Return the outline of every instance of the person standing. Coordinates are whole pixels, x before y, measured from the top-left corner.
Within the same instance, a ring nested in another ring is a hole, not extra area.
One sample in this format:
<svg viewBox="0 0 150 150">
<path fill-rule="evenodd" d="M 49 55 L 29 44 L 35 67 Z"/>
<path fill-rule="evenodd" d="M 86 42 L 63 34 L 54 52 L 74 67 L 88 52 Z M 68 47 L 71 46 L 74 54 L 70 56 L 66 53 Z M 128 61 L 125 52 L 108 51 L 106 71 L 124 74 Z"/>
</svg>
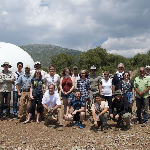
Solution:
<svg viewBox="0 0 150 150">
<path fill-rule="evenodd" d="M 77 80 L 81 79 L 80 78 L 79 74 L 78 73 L 78 68 L 79 67 L 75 66 L 73 68 L 73 73 L 72 77 L 76 78 L 75 79 L 75 89 L 77 89 Z"/>
<path fill-rule="evenodd" d="M 57 83 L 59 85 L 60 83 L 60 76 L 59 75 L 55 73 L 55 67 L 52 65 L 50 65 L 49 68 L 49 74 L 46 74 L 44 78 L 44 82 L 46 83 L 46 91 L 50 91 L 48 90 L 48 86 L 51 84 L 54 84 L 55 86 L 55 91 L 58 92 L 59 92 L 59 86 L 57 88 Z"/>
<path fill-rule="evenodd" d="M 88 77 L 86 71 L 87 70 L 81 70 L 80 74 L 80 78 L 81 79 L 77 80 L 77 89 L 80 90 L 81 94 L 81 96 L 85 101 L 85 115 L 86 113 L 86 103 L 89 97 L 88 93 L 89 93 L 90 86 L 90 82 L 89 79 L 86 78 Z"/>
<path fill-rule="evenodd" d="M 32 114 L 36 113 L 35 112 L 35 107 L 37 103 L 37 117 L 36 121 L 39 125 L 39 121 L 40 115 L 42 112 L 43 107 L 42 106 L 42 100 L 44 91 L 44 87 L 43 85 L 44 83 L 42 77 L 41 72 L 40 70 L 36 70 L 34 76 L 31 80 L 30 95 L 31 100 L 31 104 L 29 112 L 27 121 L 24 122 L 25 125 L 26 123 L 30 122 L 30 121 Z"/>
<path fill-rule="evenodd" d="M 31 80 L 33 77 L 30 73 L 30 66 L 28 65 L 26 66 L 25 67 L 25 74 L 21 75 L 16 82 L 16 86 L 18 93 L 19 96 L 21 96 L 20 99 L 19 108 L 19 112 L 18 116 L 20 119 L 19 121 L 21 122 L 25 120 L 26 120 L 26 116 L 29 112 L 30 107 L 31 105 L 30 92 Z M 21 91 L 20 93 L 19 86 L 21 84 Z"/>
<path fill-rule="evenodd" d="M 61 78 L 60 83 L 61 96 L 63 100 L 64 110 L 64 115 L 66 115 L 67 107 L 69 103 L 73 96 L 73 93 L 72 93 L 74 89 L 75 83 L 74 77 L 72 77 L 72 74 L 70 68 L 67 67 L 63 70 L 62 75 L 63 77 Z"/>
<path fill-rule="evenodd" d="M 100 87 L 101 77 L 97 75 L 96 74 L 96 68 L 93 64 L 93 66 L 91 66 L 90 71 L 91 73 L 89 77 L 90 83 L 89 98 L 90 98 L 88 106 L 88 110 L 91 115 L 91 107 L 94 102 L 94 100 L 96 93 L 100 93 L 100 89 L 99 91 Z"/>
<path fill-rule="evenodd" d="M 103 99 L 104 98 L 106 102 L 107 99 L 109 107 L 111 107 L 112 99 L 112 88 L 113 90 L 112 85 L 112 79 L 109 78 L 109 71 L 105 71 L 104 74 L 104 79 L 101 80 L 100 85 L 100 96 L 101 94 Z"/>
<path fill-rule="evenodd" d="M 135 78 L 134 85 L 134 86 L 136 93 L 136 97 L 137 113 L 137 121 L 140 121 L 138 122 L 142 124 L 142 123 L 145 123 L 141 126 L 144 127 L 148 124 L 147 123 L 149 116 L 148 103 L 148 99 L 150 87 L 150 78 L 146 76 L 145 75 L 146 71 L 145 73 L 145 69 L 144 67 L 140 67 L 139 72 L 140 72 L 140 76 Z M 141 114 L 141 110 L 143 106 L 143 120 L 144 118 L 143 122 L 142 121 Z"/>
<path fill-rule="evenodd" d="M 14 116 L 13 117 L 17 119 L 17 106 L 18 98 L 20 98 L 20 96 L 18 94 L 16 87 L 16 81 L 18 80 L 19 76 L 24 74 L 23 70 L 22 72 L 23 64 L 22 62 L 18 62 L 17 65 L 18 70 L 14 72 L 14 80 L 15 80 L 13 92 L 13 114 Z M 19 86 L 19 90 L 21 93 L 21 84 L 17 85 Z"/>
<path fill-rule="evenodd" d="M 113 94 L 114 96 L 114 92 L 117 90 L 119 90 L 119 83 L 122 79 L 123 80 L 124 67 L 123 63 L 120 63 L 118 66 L 118 70 L 114 76 L 113 81 L 112 79 L 113 89 Z"/>
<path fill-rule="evenodd" d="M 6 114 L 7 120 L 10 120 L 10 103 L 11 97 L 12 85 L 14 82 L 14 76 L 12 72 L 7 69 L 12 67 L 13 66 L 9 65 L 9 62 L 4 62 L 4 64 L 0 66 L 4 68 L 0 74 L 0 118 L 1 120 L 3 116 L 4 104 L 4 100 L 5 98 Z"/>
</svg>

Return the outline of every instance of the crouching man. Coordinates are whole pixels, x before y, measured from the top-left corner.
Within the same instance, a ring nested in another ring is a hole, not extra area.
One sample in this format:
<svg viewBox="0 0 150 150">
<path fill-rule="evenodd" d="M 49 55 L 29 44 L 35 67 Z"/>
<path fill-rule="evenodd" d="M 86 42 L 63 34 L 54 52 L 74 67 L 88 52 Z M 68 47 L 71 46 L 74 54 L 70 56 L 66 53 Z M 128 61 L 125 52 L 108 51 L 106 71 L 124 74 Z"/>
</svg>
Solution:
<svg viewBox="0 0 150 150">
<path fill-rule="evenodd" d="M 108 102 L 102 101 L 100 100 L 102 99 L 99 93 L 97 93 L 95 97 L 95 99 L 96 103 L 92 104 L 91 110 L 92 112 L 92 116 L 94 121 L 95 129 L 98 129 L 98 125 L 100 126 L 101 124 L 101 130 L 103 130 L 103 127 L 105 132 L 106 132 L 107 126 L 107 122 L 108 112 L 107 112 L 109 107 L 108 104 Z"/>
<path fill-rule="evenodd" d="M 122 93 L 118 90 L 116 91 L 115 92 L 115 98 L 112 103 L 112 105 L 109 111 L 110 111 L 110 117 L 115 121 L 117 121 L 117 126 L 115 127 L 120 127 L 123 123 L 123 119 L 126 123 L 126 125 L 125 130 L 129 130 L 130 128 L 131 110 L 132 111 L 130 107 L 129 106 L 128 100 L 127 99 L 122 97 Z M 116 108 L 116 111 L 114 111 L 114 108 Z"/>
<path fill-rule="evenodd" d="M 67 111 L 65 116 L 65 120 L 70 121 L 76 121 L 75 126 L 79 126 L 78 125 L 80 126 L 78 127 L 82 129 L 83 127 L 82 123 L 85 117 L 85 102 L 83 98 L 82 99 L 80 90 L 76 90 L 74 94 L 75 97 L 71 99 L 70 103 L 68 104 Z M 71 114 L 67 114 L 69 113 L 69 109 L 71 108 L 72 105 L 74 110 Z"/>
<path fill-rule="evenodd" d="M 49 92 L 47 92 L 43 95 L 42 104 L 45 110 L 45 125 L 48 125 L 50 121 L 54 121 L 56 118 L 55 119 L 55 114 L 59 115 L 58 116 L 58 122 L 61 127 L 63 125 L 62 114 L 61 107 L 61 103 L 59 95 L 56 91 L 55 93 L 55 85 L 51 84 L 48 86 Z"/>
</svg>

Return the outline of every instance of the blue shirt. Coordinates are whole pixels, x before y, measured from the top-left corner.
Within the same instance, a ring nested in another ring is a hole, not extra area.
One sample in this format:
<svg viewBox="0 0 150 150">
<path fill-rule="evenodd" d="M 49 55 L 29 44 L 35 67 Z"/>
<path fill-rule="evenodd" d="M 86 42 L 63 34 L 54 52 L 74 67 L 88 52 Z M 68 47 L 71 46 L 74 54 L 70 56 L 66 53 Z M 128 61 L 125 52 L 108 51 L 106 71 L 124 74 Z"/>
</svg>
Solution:
<svg viewBox="0 0 150 150">
<path fill-rule="evenodd" d="M 80 107 L 85 107 L 85 101 L 82 97 L 78 100 L 76 100 L 75 96 L 74 99 L 73 97 L 68 105 L 69 106 L 73 106 L 74 110 L 78 110 L 82 108 Z"/>
<path fill-rule="evenodd" d="M 77 79 L 77 89 L 80 90 L 81 94 L 81 98 L 82 97 L 86 98 L 84 97 L 88 98 L 89 97 L 87 92 L 90 88 L 90 80 L 86 78 L 85 79 L 84 81 L 81 81 L 81 77 L 78 81 Z"/>
<path fill-rule="evenodd" d="M 24 90 L 29 90 L 30 88 L 31 80 L 33 77 L 30 73 L 28 77 L 27 78 L 26 74 L 22 74 L 24 75 L 19 76 L 18 80 L 16 81 L 16 85 L 19 84 L 21 84 L 21 89 Z"/>
</svg>

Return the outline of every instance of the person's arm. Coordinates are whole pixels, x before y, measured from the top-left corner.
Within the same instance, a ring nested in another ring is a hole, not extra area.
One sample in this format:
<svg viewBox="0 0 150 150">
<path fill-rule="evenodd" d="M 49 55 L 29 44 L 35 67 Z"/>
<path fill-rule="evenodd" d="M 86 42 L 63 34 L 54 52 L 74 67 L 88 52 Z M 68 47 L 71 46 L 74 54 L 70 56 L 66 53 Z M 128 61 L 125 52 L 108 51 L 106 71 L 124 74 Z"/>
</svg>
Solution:
<svg viewBox="0 0 150 150">
<path fill-rule="evenodd" d="M 74 115 L 78 112 L 83 112 L 85 109 L 85 107 L 81 107 L 81 109 L 77 110 L 75 110 L 72 114 Z"/>
<path fill-rule="evenodd" d="M 62 106 L 60 105 L 56 105 L 53 109 L 52 113 L 54 110 L 56 110 Z"/>
<path fill-rule="evenodd" d="M 18 84 L 16 84 L 16 88 L 18 92 L 18 95 L 21 96 L 21 95 Z"/>
<path fill-rule="evenodd" d="M 115 94 L 115 87 L 116 86 L 112 85 L 113 97 Z"/>
<path fill-rule="evenodd" d="M 99 92 L 101 96 L 102 94 L 102 80 L 99 84 Z"/>
<path fill-rule="evenodd" d="M 46 104 L 42 104 L 44 108 L 48 110 L 48 106 L 47 108 Z"/>
<path fill-rule="evenodd" d="M 34 99 L 32 94 L 32 90 L 33 86 L 34 85 L 30 84 L 30 98 L 33 100 Z"/>
<path fill-rule="evenodd" d="M 135 91 L 133 87 L 132 90 L 133 96 L 132 101 L 136 100 L 135 99 Z"/>
<path fill-rule="evenodd" d="M 140 97 L 143 97 L 144 93 L 143 92 L 139 92 L 139 90 L 135 87 L 134 86 L 135 91 L 139 94 Z"/>
<path fill-rule="evenodd" d="M 64 92 L 62 88 L 62 82 L 63 78 L 61 78 L 60 81 L 60 89 L 63 94 Z"/>
</svg>

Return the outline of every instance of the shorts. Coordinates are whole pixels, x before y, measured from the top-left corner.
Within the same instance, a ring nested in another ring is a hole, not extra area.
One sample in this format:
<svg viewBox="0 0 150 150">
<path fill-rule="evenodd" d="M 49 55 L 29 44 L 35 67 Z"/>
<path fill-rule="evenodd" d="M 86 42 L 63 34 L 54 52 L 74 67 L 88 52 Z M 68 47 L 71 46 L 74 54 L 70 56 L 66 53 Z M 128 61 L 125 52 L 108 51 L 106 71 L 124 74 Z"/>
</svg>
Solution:
<svg viewBox="0 0 150 150">
<path fill-rule="evenodd" d="M 73 98 L 73 93 L 72 92 L 67 95 L 64 95 L 61 91 L 61 96 L 62 98 L 71 99 Z"/>
<path fill-rule="evenodd" d="M 132 100 L 133 96 L 132 92 L 126 92 L 128 93 L 124 93 L 123 96 L 125 99 L 126 97 L 130 105 L 131 102 L 132 104 Z"/>
</svg>

